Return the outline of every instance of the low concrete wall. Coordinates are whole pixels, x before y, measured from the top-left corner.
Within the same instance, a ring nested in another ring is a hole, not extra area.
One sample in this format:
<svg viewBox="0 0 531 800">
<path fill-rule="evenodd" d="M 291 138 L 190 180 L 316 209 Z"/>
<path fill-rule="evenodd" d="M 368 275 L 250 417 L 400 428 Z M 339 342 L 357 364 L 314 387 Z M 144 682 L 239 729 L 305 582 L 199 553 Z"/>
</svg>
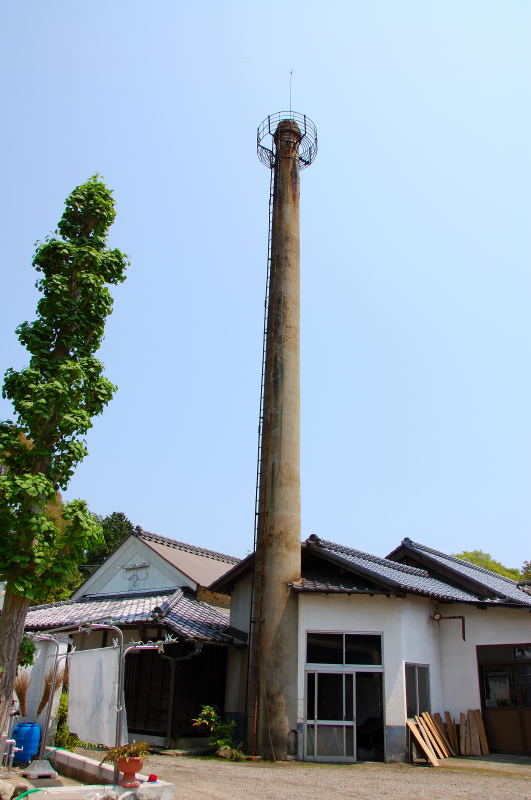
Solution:
<svg viewBox="0 0 531 800">
<path fill-rule="evenodd" d="M 50 787 L 38 790 L 39 800 L 87 800 L 90 796 L 90 800 L 102 800 L 110 795 L 113 800 L 122 798 L 130 800 L 167 800 L 175 800 L 175 787 L 171 784 L 159 781 L 151 784 L 143 784 L 135 789 L 129 789 L 122 787 L 110 787 L 106 785 L 99 785 L 93 784 L 81 786 L 72 786 Z"/>
<path fill-rule="evenodd" d="M 49 749 L 46 754 L 48 759 L 59 773 L 64 776 L 77 780 L 85 784 L 113 784 L 114 768 L 112 764 L 100 764 L 99 761 L 62 749 Z"/>
<path fill-rule="evenodd" d="M 114 766 L 109 764 L 101 764 L 96 760 L 63 749 L 52 749 L 46 753 L 47 758 L 61 775 L 80 781 L 85 785 L 77 786 L 53 787 L 43 789 L 39 794 L 39 800 L 44 800 L 49 796 L 50 800 L 83 800 L 89 791 L 93 795 L 103 795 L 107 793 L 114 780 Z M 150 783 L 146 782 L 141 783 L 139 787 L 133 790 L 118 786 L 113 786 L 111 790 L 120 796 L 128 793 L 144 800 L 175 800 L 176 792 L 174 784 L 160 780 Z M 147 781 L 147 776 L 137 773 L 139 780 Z"/>
</svg>

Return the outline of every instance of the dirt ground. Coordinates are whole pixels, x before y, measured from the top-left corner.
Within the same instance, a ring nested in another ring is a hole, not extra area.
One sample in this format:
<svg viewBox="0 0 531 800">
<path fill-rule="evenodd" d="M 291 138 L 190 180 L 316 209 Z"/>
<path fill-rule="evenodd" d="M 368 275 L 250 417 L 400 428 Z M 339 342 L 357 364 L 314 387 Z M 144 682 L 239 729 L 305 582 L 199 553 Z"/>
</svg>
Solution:
<svg viewBox="0 0 531 800">
<path fill-rule="evenodd" d="M 379 764 L 371 763 L 347 765 L 312 764 L 296 762 L 273 763 L 233 762 L 215 759 L 152 755 L 144 767 L 144 772 L 156 773 L 161 779 L 173 782 L 176 786 L 176 800 L 337 800 L 344 797 L 353 800 L 531 800 L 531 767 L 519 767 L 511 771 L 510 765 L 498 764 L 473 766 L 468 760 L 466 767 L 454 765 L 437 768 L 399 764 Z"/>
</svg>

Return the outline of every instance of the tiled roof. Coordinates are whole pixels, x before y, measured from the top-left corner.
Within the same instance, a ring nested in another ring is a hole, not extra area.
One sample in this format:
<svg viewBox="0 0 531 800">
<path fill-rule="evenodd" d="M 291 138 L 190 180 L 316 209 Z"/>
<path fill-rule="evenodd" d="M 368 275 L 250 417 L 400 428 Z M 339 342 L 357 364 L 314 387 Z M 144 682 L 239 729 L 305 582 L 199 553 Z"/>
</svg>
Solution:
<svg viewBox="0 0 531 800">
<path fill-rule="evenodd" d="M 240 559 L 236 557 L 232 556 L 208 549 L 189 544 L 175 540 L 147 531 L 138 526 L 133 530 L 133 535 L 145 541 L 150 541 L 155 543 L 159 543 L 178 550 L 213 559 L 213 560 L 225 562 L 231 565 L 237 564 Z"/>
<path fill-rule="evenodd" d="M 386 590 L 378 589 L 376 587 L 370 588 L 365 585 L 360 585 L 360 582 L 345 580 L 335 580 L 328 578 L 318 579 L 320 578 L 307 578 L 303 576 L 301 580 L 291 584 L 296 591 L 307 592 L 314 592 L 330 594 L 336 593 L 357 594 L 370 594 L 381 593 Z"/>
<path fill-rule="evenodd" d="M 229 612 L 210 605 L 204 602 L 192 599 L 182 594 L 180 598 L 170 604 L 163 617 L 166 625 L 181 637 L 187 639 L 197 639 L 230 643 L 233 638 L 226 633 L 229 625 Z"/>
<path fill-rule="evenodd" d="M 207 586 L 220 577 L 239 562 L 238 558 L 164 537 L 144 530 L 138 526 L 133 530 L 133 535 L 143 542 L 167 561 L 201 586 Z"/>
<path fill-rule="evenodd" d="M 378 588 L 394 592 L 412 592 L 451 602 L 485 602 L 485 598 L 476 593 L 454 585 L 436 575 L 430 570 L 410 566 L 376 556 L 322 539 L 312 535 L 305 544 L 314 554 L 319 554 L 374 583 Z M 293 584 L 293 588 L 300 591 L 355 592 L 368 593 L 367 587 L 358 587 L 346 585 L 344 577 L 333 582 L 327 574 L 327 580 L 322 582 L 318 579 L 306 580 Z M 511 581 L 515 589 L 514 601 L 526 605 L 531 605 L 529 598 Z"/>
<path fill-rule="evenodd" d="M 454 575 L 456 580 L 463 579 L 471 581 L 478 585 L 478 594 L 483 589 L 486 596 L 493 600 L 514 602 L 529 605 L 529 600 L 525 593 L 513 580 L 485 568 L 476 565 L 452 555 L 448 555 L 407 538 L 402 541 L 402 548 L 396 548 L 399 550 L 405 548 L 407 552 L 420 555 L 427 559 L 431 567 L 435 570 L 440 567 Z"/>
<path fill-rule="evenodd" d="M 181 589 L 175 591 L 143 592 L 102 596 L 88 596 L 76 601 L 67 601 L 32 607 L 28 611 L 26 622 L 26 630 L 45 630 L 83 624 L 87 622 L 98 623 L 110 622 L 119 626 L 143 622 L 160 624 L 182 639 L 193 639 L 229 643 L 234 640 L 228 632 L 230 614 L 226 611 L 186 596 Z"/>
</svg>

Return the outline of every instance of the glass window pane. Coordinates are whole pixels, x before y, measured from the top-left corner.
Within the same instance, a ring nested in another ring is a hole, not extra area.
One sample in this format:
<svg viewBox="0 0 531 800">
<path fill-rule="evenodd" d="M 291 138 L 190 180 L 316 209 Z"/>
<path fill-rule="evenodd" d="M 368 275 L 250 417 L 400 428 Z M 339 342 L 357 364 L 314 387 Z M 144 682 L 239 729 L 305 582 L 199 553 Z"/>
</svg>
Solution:
<svg viewBox="0 0 531 800">
<path fill-rule="evenodd" d="M 382 661 L 381 648 L 381 636 L 377 635 L 365 634 L 361 635 L 355 634 L 347 634 L 345 638 L 345 646 L 346 650 L 345 657 L 345 663 L 350 664 L 377 665 L 381 665 Z"/>
<path fill-rule="evenodd" d="M 356 677 L 356 724 L 357 760 L 373 760 L 378 761 L 383 760 L 384 756 L 383 696 L 382 673 L 367 673 L 357 672 Z"/>
<path fill-rule="evenodd" d="M 520 666 L 519 675 L 522 700 L 522 705 L 526 708 L 531 708 L 531 666 Z"/>
<path fill-rule="evenodd" d="M 488 708 L 505 707 L 514 707 L 516 704 L 516 696 L 513 678 L 511 670 L 507 669 L 500 669 L 484 668 L 483 678 L 484 678 L 483 684 L 485 700 L 485 705 Z"/>
<path fill-rule="evenodd" d="M 333 674 L 319 673 L 318 678 L 317 701 L 317 718 L 321 720 L 343 720 L 343 674 Z"/>
<path fill-rule="evenodd" d="M 354 755 L 354 743 L 353 726 L 345 726 L 345 750 L 346 748 L 345 756 L 352 758 Z"/>
<path fill-rule="evenodd" d="M 307 636 L 307 663 L 343 664 L 343 634 L 331 634 L 309 633 Z"/>
<path fill-rule="evenodd" d="M 513 648 L 510 646 L 478 646 L 477 648 L 478 660 L 480 664 L 492 663 L 496 663 L 500 664 L 512 661 L 513 655 Z"/>
<path fill-rule="evenodd" d="M 317 756 L 345 756 L 344 733 L 344 726 L 325 726 L 319 725 L 317 728 Z"/>
<path fill-rule="evenodd" d="M 416 666 L 417 674 L 418 702 L 418 713 L 430 712 L 429 674 L 429 668 L 426 666 Z"/>
<path fill-rule="evenodd" d="M 315 674 L 310 672 L 307 676 L 307 705 L 306 716 L 308 720 L 313 720 L 315 713 Z"/>
<path fill-rule="evenodd" d="M 419 714 L 418 709 L 416 683 L 416 670 L 414 665 L 406 665 L 405 669 L 406 689 L 407 718 L 411 718 Z"/>
</svg>

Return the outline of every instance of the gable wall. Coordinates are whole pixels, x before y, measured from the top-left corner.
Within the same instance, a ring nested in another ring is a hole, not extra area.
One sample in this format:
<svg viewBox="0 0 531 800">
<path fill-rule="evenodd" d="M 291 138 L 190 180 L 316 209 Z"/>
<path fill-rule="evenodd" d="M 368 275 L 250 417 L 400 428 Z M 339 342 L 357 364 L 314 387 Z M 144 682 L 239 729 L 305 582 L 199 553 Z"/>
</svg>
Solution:
<svg viewBox="0 0 531 800">
<path fill-rule="evenodd" d="M 189 587 L 195 590 L 196 584 L 141 541 L 135 537 L 131 536 L 108 558 L 72 596 L 73 600 L 87 594 L 102 594 L 144 590 L 153 590 L 171 587 Z M 148 564 L 148 567 L 142 567 L 137 570 L 125 568 L 136 564 Z"/>
</svg>

